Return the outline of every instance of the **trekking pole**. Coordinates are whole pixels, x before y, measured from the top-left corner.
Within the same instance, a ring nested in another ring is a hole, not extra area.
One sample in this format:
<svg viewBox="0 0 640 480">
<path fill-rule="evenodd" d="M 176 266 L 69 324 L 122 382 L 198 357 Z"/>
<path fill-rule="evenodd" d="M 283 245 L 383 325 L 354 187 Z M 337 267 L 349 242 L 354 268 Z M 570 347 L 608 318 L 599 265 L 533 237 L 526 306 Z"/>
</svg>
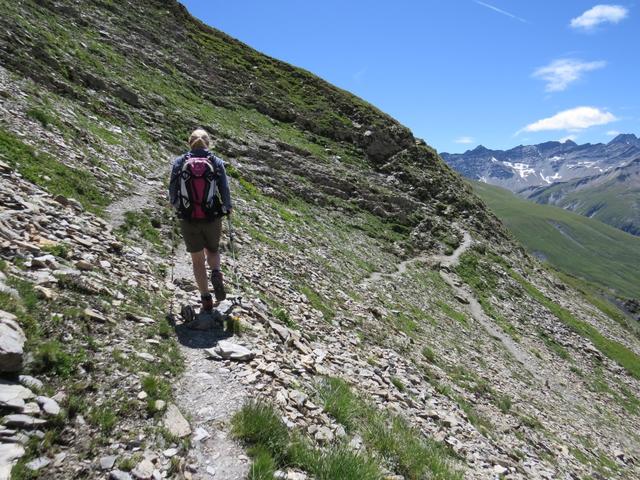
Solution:
<svg viewBox="0 0 640 480">
<path fill-rule="evenodd" d="M 236 300 L 238 304 L 241 304 L 242 297 L 239 295 L 240 291 L 238 283 L 238 278 L 237 265 L 235 251 L 233 226 L 232 225 L 231 215 L 227 215 L 228 229 L 229 231 L 230 247 L 233 263 L 233 273 L 234 287 L 236 291 L 237 300 Z"/>
<path fill-rule="evenodd" d="M 170 237 L 171 245 L 171 256 L 170 279 L 172 287 L 174 286 L 174 278 L 175 254 L 175 248 L 176 244 L 175 239 L 175 217 L 170 225 L 171 233 Z M 171 291 L 171 296 L 170 309 L 169 313 L 173 319 L 174 312 L 173 311 L 175 295 L 175 291 L 173 288 Z"/>
</svg>

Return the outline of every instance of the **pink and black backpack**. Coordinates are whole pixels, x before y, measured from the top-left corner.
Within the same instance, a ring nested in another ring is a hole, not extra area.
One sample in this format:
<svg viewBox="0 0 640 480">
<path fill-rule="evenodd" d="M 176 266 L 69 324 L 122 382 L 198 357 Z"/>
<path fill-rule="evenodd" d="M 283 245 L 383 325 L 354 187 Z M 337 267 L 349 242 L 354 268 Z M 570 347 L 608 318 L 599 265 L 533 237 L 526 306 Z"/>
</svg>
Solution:
<svg viewBox="0 0 640 480">
<path fill-rule="evenodd" d="M 192 156 L 188 152 L 183 162 L 179 177 L 178 194 L 178 210 L 182 218 L 190 220 L 202 220 L 211 219 L 221 215 L 221 204 L 218 197 L 218 191 L 216 183 L 217 175 L 215 164 L 211 156 L 201 157 Z"/>
</svg>

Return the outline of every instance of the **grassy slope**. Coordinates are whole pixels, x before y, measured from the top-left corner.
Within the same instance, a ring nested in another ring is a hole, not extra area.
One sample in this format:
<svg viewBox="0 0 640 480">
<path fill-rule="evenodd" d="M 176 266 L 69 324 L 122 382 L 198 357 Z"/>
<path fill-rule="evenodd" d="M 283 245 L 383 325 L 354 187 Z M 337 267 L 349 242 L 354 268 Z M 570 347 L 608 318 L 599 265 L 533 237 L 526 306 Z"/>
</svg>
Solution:
<svg viewBox="0 0 640 480">
<path fill-rule="evenodd" d="M 531 199 L 540 203 L 548 203 L 551 197 L 560 193 L 564 190 L 570 191 L 556 204 L 564 208 L 568 208 L 575 212 L 589 217 L 636 235 L 640 234 L 640 210 L 638 206 L 638 200 L 640 193 L 640 187 L 635 180 L 620 181 L 615 178 L 583 188 L 577 188 L 578 181 L 574 181 L 567 184 L 559 184 L 550 186 Z M 570 189 L 576 189 L 573 193 Z"/>
<path fill-rule="evenodd" d="M 557 207 L 536 204 L 519 198 L 506 190 L 494 186 L 473 182 L 473 188 L 514 234 L 530 251 L 543 256 L 552 264 L 564 272 L 582 277 L 603 287 L 615 289 L 618 294 L 640 298 L 640 273 L 637 268 L 640 263 L 640 239 L 597 221 L 569 212 Z"/>
</svg>

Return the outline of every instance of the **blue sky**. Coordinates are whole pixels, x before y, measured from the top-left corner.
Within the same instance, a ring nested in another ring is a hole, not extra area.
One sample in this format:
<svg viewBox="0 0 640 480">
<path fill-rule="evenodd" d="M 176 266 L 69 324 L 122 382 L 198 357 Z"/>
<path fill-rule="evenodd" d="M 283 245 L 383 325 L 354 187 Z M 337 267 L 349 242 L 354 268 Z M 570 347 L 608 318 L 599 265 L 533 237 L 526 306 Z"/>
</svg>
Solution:
<svg viewBox="0 0 640 480">
<path fill-rule="evenodd" d="M 306 1 L 302 0 L 184 0 L 191 14 L 262 52 L 308 70 L 374 104 L 403 123 L 440 151 L 461 152 L 480 144 L 493 149 L 571 137 L 578 143 L 607 142 L 617 132 L 640 134 L 640 7 L 633 3 L 605 3 L 577 0 L 545 1 L 503 0 L 399 0 L 394 2 L 351 0 Z"/>
</svg>

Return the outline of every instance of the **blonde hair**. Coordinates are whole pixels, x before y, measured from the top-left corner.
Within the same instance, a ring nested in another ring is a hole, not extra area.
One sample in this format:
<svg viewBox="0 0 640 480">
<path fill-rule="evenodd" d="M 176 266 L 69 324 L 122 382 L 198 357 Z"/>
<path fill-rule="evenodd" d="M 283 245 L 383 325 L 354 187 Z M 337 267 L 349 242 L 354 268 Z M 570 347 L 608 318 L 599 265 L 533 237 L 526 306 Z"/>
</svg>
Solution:
<svg viewBox="0 0 640 480">
<path fill-rule="evenodd" d="M 205 149 L 209 147 L 210 143 L 210 138 L 207 132 L 203 129 L 195 129 L 191 134 L 188 142 L 191 149 L 203 148 Z"/>
</svg>

